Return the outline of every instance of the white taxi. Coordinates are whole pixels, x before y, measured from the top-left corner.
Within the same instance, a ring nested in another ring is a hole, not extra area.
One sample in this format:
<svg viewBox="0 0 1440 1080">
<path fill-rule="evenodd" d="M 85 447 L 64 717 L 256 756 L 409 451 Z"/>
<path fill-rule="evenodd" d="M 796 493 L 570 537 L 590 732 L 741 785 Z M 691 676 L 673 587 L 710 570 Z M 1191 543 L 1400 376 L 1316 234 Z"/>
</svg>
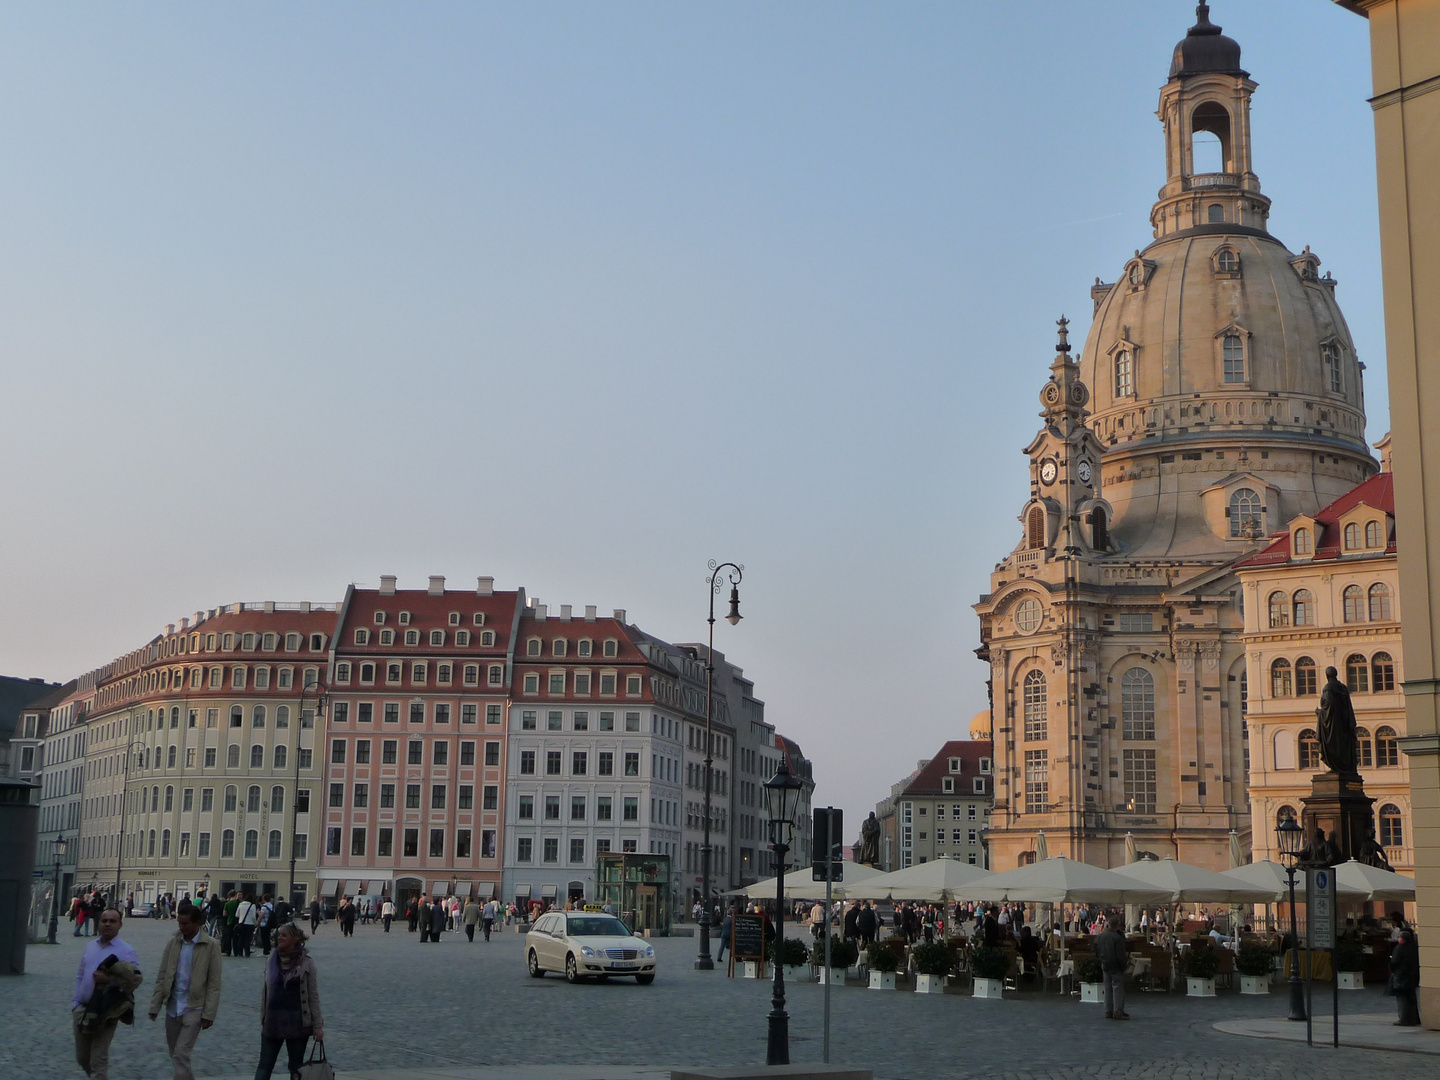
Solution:
<svg viewBox="0 0 1440 1080">
<path fill-rule="evenodd" d="M 654 947 L 634 936 L 618 918 L 605 912 L 547 912 L 536 921 L 526 936 L 527 969 L 532 977 L 541 978 L 548 971 L 563 971 L 568 982 L 574 983 L 590 977 L 633 976 L 639 984 L 648 985 L 654 981 L 656 960 Z"/>
</svg>

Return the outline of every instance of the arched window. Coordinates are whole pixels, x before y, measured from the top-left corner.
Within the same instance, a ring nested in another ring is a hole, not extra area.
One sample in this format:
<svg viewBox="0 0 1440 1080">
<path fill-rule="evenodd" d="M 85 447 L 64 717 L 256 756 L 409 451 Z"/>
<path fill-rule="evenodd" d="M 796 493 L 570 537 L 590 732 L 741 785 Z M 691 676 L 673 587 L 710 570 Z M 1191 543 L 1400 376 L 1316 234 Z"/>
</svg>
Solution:
<svg viewBox="0 0 1440 1080">
<path fill-rule="evenodd" d="M 261 808 L 261 788 L 257 785 L 252 785 L 248 788 L 247 797 L 247 813 L 258 813 Z"/>
<path fill-rule="evenodd" d="M 1037 670 L 1032 670 L 1025 677 L 1023 685 L 1024 737 L 1025 741 L 1035 741 L 1046 740 L 1048 733 L 1047 686 L 1044 674 Z"/>
<path fill-rule="evenodd" d="M 1219 204 L 1212 204 L 1208 206 L 1207 214 L 1209 223 L 1223 223 L 1225 220 L 1225 214 L 1223 205 Z"/>
<path fill-rule="evenodd" d="M 270 830 L 268 840 L 268 858 L 277 859 L 281 857 L 282 845 L 282 833 L 278 830 Z"/>
<path fill-rule="evenodd" d="M 177 746 L 172 744 L 168 749 L 167 754 L 167 768 L 175 768 L 177 760 Z"/>
<path fill-rule="evenodd" d="M 168 829 L 163 829 L 161 837 L 161 857 L 168 857 L 170 853 L 171 839 L 171 831 Z"/>
<path fill-rule="evenodd" d="M 1100 507 L 1094 507 L 1090 513 L 1090 520 L 1092 547 L 1098 551 L 1104 551 L 1108 549 L 1108 529 L 1105 511 Z"/>
<path fill-rule="evenodd" d="M 1269 624 L 1271 628 L 1281 628 L 1289 626 L 1289 598 L 1284 592 L 1276 591 L 1269 596 Z"/>
<path fill-rule="evenodd" d="M 1046 529 L 1045 514 L 1043 508 L 1036 506 L 1029 511 L 1027 519 L 1027 547 L 1032 550 L 1044 548 L 1046 537 Z"/>
<path fill-rule="evenodd" d="M 273 754 L 274 766 L 276 770 L 285 769 L 287 760 L 287 747 L 283 744 L 275 745 Z"/>
<path fill-rule="evenodd" d="M 152 788 L 151 799 L 151 812 L 157 812 L 159 804 L 159 795 L 160 789 L 158 785 Z"/>
<path fill-rule="evenodd" d="M 230 727 L 235 728 L 243 727 L 243 710 L 241 706 L 237 705 L 231 707 L 230 716 Z"/>
<path fill-rule="evenodd" d="M 1341 350 L 1335 343 L 1326 341 L 1321 344 L 1322 363 L 1324 368 L 1326 387 L 1329 391 L 1336 393 L 1343 393 L 1343 370 L 1341 364 Z"/>
<path fill-rule="evenodd" d="M 1145 276 L 1145 269 L 1142 263 L 1136 261 L 1130 265 L 1127 276 L 1129 283 L 1133 286 L 1138 286 L 1144 284 Z"/>
<path fill-rule="evenodd" d="M 1343 532 L 1343 545 L 1345 550 L 1358 550 L 1360 547 L 1360 534 L 1358 524 L 1353 522 L 1345 525 Z"/>
<path fill-rule="evenodd" d="M 1298 741 L 1299 749 L 1299 769 L 1312 769 L 1319 768 L 1321 764 L 1320 749 L 1319 743 L 1316 733 L 1313 729 L 1305 729 L 1300 732 Z"/>
<path fill-rule="evenodd" d="M 1248 715 L 1248 672 L 1241 671 L 1239 678 L 1240 711 L 1242 718 Z"/>
<path fill-rule="evenodd" d="M 1258 536 L 1263 529 L 1261 500 L 1259 495 L 1250 488 L 1239 488 L 1230 497 L 1230 536 L 1235 537 Z"/>
<path fill-rule="evenodd" d="M 266 710 L 264 705 L 255 705 L 252 711 L 252 728 L 262 728 L 265 726 Z"/>
<path fill-rule="evenodd" d="M 1222 347 L 1223 379 L 1224 383 L 1242 383 L 1246 381 L 1244 341 L 1240 336 L 1235 334 L 1228 334 L 1223 337 Z"/>
<path fill-rule="evenodd" d="M 1379 812 L 1379 843 L 1384 847 L 1402 847 L 1404 843 L 1403 820 L 1400 810 L 1395 804 L 1387 803 L 1382 806 Z"/>
<path fill-rule="evenodd" d="M 1375 583 L 1370 587 L 1368 595 L 1368 616 L 1370 621 L 1390 621 L 1392 616 L 1391 593 L 1388 585 L 1381 583 Z"/>
<path fill-rule="evenodd" d="M 276 707 L 275 712 L 275 719 L 274 726 L 278 729 L 288 729 L 290 711 L 288 706 L 282 705 Z"/>
<path fill-rule="evenodd" d="M 263 767 L 264 748 L 261 744 L 256 744 L 251 747 L 250 756 L 250 768 L 255 769 Z"/>
<path fill-rule="evenodd" d="M 149 830 L 148 857 L 154 857 L 156 853 L 156 845 L 157 833 L 155 829 Z"/>
<path fill-rule="evenodd" d="M 221 858 L 233 858 L 235 853 L 235 833 L 233 829 L 227 829 L 222 832 L 221 849 Z"/>
<path fill-rule="evenodd" d="M 1347 688 L 1353 693 L 1367 693 L 1369 688 L 1368 671 L 1368 662 L 1362 654 L 1351 654 L 1347 659 L 1345 664 Z"/>
<path fill-rule="evenodd" d="M 283 786 L 276 785 L 272 787 L 270 798 L 270 811 L 273 813 L 282 813 L 284 809 L 285 795 Z"/>
<path fill-rule="evenodd" d="M 1381 536 L 1381 528 L 1379 522 L 1373 520 L 1366 523 L 1365 528 L 1365 544 L 1366 548 L 1375 548 L 1384 546 Z"/>
<path fill-rule="evenodd" d="M 258 857 L 258 830 L 251 829 L 246 831 L 245 838 L 244 857 L 251 859 Z"/>
<path fill-rule="evenodd" d="M 1371 660 L 1372 686 L 1373 692 L 1393 692 L 1395 688 L 1395 682 L 1394 663 L 1391 655 L 1385 652 L 1377 652 Z"/>
<path fill-rule="evenodd" d="M 1381 767 L 1389 767 L 1398 766 L 1399 762 L 1398 737 L 1395 730 L 1387 725 L 1377 729 L 1375 737 L 1375 750 L 1376 766 Z"/>
<path fill-rule="evenodd" d="M 1361 768 L 1369 768 L 1373 766 L 1373 750 L 1370 731 L 1362 725 L 1356 728 L 1357 746 L 1357 762 Z"/>
<path fill-rule="evenodd" d="M 1134 378 L 1133 357 L 1130 351 L 1126 349 L 1116 351 L 1114 362 L 1114 396 L 1117 398 L 1133 396 L 1134 392 Z"/>
<path fill-rule="evenodd" d="M 234 785 L 229 785 L 225 788 L 223 808 L 225 812 L 234 812 L 237 808 L 237 802 L 238 788 Z"/>
<path fill-rule="evenodd" d="M 1239 256 L 1232 250 L 1226 248 L 1220 250 L 1216 256 L 1216 269 L 1222 273 L 1236 273 L 1239 269 Z"/>
<path fill-rule="evenodd" d="M 1295 664 L 1295 679 L 1297 696 L 1306 696 L 1318 694 L 1317 675 L 1317 669 L 1315 661 L 1308 657 L 1299 657 Z"/>
<path fill-rule="evenodd" d="M 1299 816 L 1292 805 L 1283 805 L 1277 810 L 1275 821 L 1277 826 L 1284 822 L 1287 818 L 1299 821 Z"/>
<path fill-rule="evenodd" d="M 240 763 L 240 746 L 231 744 L 227 750 L 227 768 L 238 768 Z"/>
<path fill-rule="evenodd" d="M 1126 671 L 1122 677 L 1122 738 L 1130 740 L 1153 740 L 1155 736 L 1155 696 L 1153 675 L 1145 669 L 1136 667 Z"/>
<path fill-rule="evenodd" d="M 1292 695 L 1293 691 L 1292 667 L 1287 659 L 1281 658 L 1274 661 L 1271 666 L 1272 692 L 1272 697 L 1287 697 Z"/>
<path fill-rule="evenodd" d="M 1365 620 L 1365 597 L 1364 592 L 1359 585 L 1350 585 L 1343 590 L 1343 622 L 1348 623 L 1357 623 Z"/>
<path fill-rule="evenodd" d="M 1308 528 L 1300 528 L 1295 530 L 1293 541 L 1293 555 L 1310 555 L 1313 551 L 1312 534 Z"/>
<path fill-rule="evenodd" d="M 1300 589 L 1293 596 L 1294 626 L 1311 626 L 1315 624 L 1315 608 L 1314 595 L 1308 590 Z"/>
</svg>

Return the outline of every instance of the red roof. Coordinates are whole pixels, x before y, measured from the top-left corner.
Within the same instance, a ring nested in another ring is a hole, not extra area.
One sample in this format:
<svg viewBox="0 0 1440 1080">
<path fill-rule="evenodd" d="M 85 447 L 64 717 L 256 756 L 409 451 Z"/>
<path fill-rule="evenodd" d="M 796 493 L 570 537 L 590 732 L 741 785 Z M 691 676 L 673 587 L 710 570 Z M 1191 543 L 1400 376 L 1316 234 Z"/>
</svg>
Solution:
<svg viewBox="0 0 1440 1080">
<path fill-rule="evenodd" d="M 1314 517 L 1316 525 L 1315 551 L 1311 562 L 1335 561 L 1342 555 L 1342 532 L 1339 520 L 1351 510 L 1362 504 L 1384 512 L 1393 519 L 1395 511 L 1392 472 L 1380 472 L 1321 509 Z M 1291 531 L 1278 533 L 1267 547 L 1236 564 L 1237 568 L 1247 568 L 1280 565 L 1291 561 Z M 1386 554 L 1395 554 L 1396 539 L 1393 529 L 1387 539 Z M 1378 554 L 1373 548 L 1368 554 Z"/>
<path fill-rule="evenodd" d="M 519 592 L 498 591 L 482 596 L 474 590 L 448 590 L 433 594 L 426 589 L 398 590 L 383 594 L 377 589 L 353 589 L 336 645 L 339 656 L 371 655 L 428 657 L 432 655 L 463 655 L 504 656 L 508 647 Z M 420 632 L 419 645 L 403 646 L 407 630 Z M 385 629 L 395 631 L 395 644 L 381 645 L 381 630 Z M 369 644 L 355 644 L 355 629 L 369 630 Z M 493 644 L 485 647 L 481 643 L 481 629 L 495 632 Z M 431 630 L 441 630 L 444 644 L 433 646 L 429 644 Z M 469 631 L 469 643 L 463 647 L 456 644 L 456 631 Z M 376 613 L 384 613 L 384 622 L 376 622 Z M 458 622 L 451 623 L 451 615 L 458 615 Z M 401 623 L 402 611 L 408 620 Z"/>
<path fill-rule="evenodd" d="M 903 796 L 954 795 L 993 795 L 993 773 L 980 771 L 981 758 L 991 759 L 993 769 L 993 742 L 986 740 L 952 740 L 945 743 L 937 755 L 918 772 L 904 791 Z M 944 777 L 960 778 L 953 792 L 944 791 L 942 781 Z M 975 776 L 983 776 L 986 781 L 984 792 L 975 791 L 972 781 Z M 960 770 L 952 771 L 949 763 L 952 758 L 959 759 Z"/>
</svg>

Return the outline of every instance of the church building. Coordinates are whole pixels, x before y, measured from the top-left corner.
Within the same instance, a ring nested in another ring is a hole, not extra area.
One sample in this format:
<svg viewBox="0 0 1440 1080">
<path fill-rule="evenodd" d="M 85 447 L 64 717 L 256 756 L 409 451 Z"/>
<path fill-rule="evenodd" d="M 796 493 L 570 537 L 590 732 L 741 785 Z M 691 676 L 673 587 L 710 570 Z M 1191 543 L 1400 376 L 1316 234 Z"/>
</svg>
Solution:
<svg viewBox="0 0 1440 1080">
<path fill-rule="evenodd" d="M 1250 851 L 1244 595 L 1234 567 L 1300 515 L 1313 515 L 1379 471 L 1366 443 L 1362 371 L 1329 275 L 1308 247 L 1297 255 L 1268 232 L 1269 205 L 1253 166 L 1249 103 L 1257 85 L 1241 66 L 1240 46 L 1212 23 L 1204 2 L 1174 56 L 1159 102 L 1167 177 L 1149 217 L 1153 238 L 1124 265 L 1116 281 L 1093 286 L 1094 318 L 1078 360 L 1061 319 L 1058 350 L 1040 392 L 1044 425 L 1027 447 L 1031 479 L 1013 550 L 994 568 L 990 590 L 975 607 L 981 620 L 980 658 L 990 664 L 996 789 L 989 841 L 991 866 L 999 872 L 1033 859 L 1042 829 L 1048 851 L 1103 866 L 1122 865 L 1128 835 L 1140 850 L 1222 870 L 1229 866 L 1231 833 Z M 1196 149 L 1218 142 L 1219 167 L 1197 168 Z"/>
</svg>

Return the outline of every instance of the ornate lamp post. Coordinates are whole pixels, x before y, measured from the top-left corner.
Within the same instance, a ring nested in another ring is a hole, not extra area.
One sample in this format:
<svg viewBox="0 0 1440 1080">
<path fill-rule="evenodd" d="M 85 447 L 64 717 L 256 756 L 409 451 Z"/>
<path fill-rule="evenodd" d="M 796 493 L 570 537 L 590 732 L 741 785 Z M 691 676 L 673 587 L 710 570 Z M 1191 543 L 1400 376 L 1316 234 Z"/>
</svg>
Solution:
<svg viewBox="0 0 1440 1080">
<path fill-rule="evenodd" d="M 1289 1020 L 1304 1022 L 1307 1018 L 1305 1006 L 1303 984 L 1298 972 L 1299 954 L 1298 924 L 1295 906 L 1296 868 L 1304 840 L 1304 830 L 1292 815 L 1288 814 L 1276 825 L 1277 845 L 1280 854 L 1286 861 L 1286 871 L 1288 881 L 1292 946 L 1291 971 L 1289 980 L 1290 998 Z"/>
<path fill-rule="evenodd" d="M 713 748 L 712 721 L 714 710 L 713 679 L 713 642 L 715 621 L 715 596 L 723 586 L 722 571 L 731 585 L 730 610 L 725 619 L 734 627 L 740 620 L 738 586 L 743 577 L 743 566 L 733 563 L 718 564 L 710 560 L 710 597 L 708 623 L 708 643 L 706 661 L 706 729 L 703 840 L 701 851 L 702 861 L 702 908 L 699 923 L 699 951 L 694 967 L 698 970 L 712 970 L 714 965 L 710 949 L 712 848 L 711 837 L 713 767 Z"/>
<path fill-rule="evenodd" d="M 291 854 L 289 862 L 289 881 L 287 902 L 293 906 L 295 902 L 296 865 L 297 861 L 295 848 L 298 828 L 299 786 L 300 781 L 302 732 L 306 727 L 305 697 L 308 692 L 314 692 L 319 689 L 313 678 L 307 678 L 301 690 L 295 734 L 294 758 L 295 764 L 295 787 L 291 796 Z M 322 692 L 316 696 L 315 722 L 319 722 L 323 716 L 327 700 L 326 695 Z M 312 736 L 312 751 L 323 746 L 323 741 Z"/>
<path fill-rule="evenodd" d="M 788 763 L 782 758 L 775 773 L 764 785 L 770 818 L 769 825 L 771 847 L 774 852 L 777 876 L 775 924 L 775 942 L 774 985 L 771 1011 L 768 1017 L 767 1065 L 789 1065 L 788 1032 L 788 1015 L 785 1010 L 784 969 L 782 948 L 784 939 L 784 881 L 787 870 L 787 857 L 795 824 L 794 820 L 805 783 L 804 779 L 791 774 Z"/>
<path fill-rule="evenodd" d="M 52 842 L 52 854 L 54 862 L 54 874 L 52 888 L 52 905 L 48 929 L 48 944 L 57 944 L 58 916 L 59 918 L 60 869 L 69 844 L 63 835 L 58 835 Z"/>
</svg>

